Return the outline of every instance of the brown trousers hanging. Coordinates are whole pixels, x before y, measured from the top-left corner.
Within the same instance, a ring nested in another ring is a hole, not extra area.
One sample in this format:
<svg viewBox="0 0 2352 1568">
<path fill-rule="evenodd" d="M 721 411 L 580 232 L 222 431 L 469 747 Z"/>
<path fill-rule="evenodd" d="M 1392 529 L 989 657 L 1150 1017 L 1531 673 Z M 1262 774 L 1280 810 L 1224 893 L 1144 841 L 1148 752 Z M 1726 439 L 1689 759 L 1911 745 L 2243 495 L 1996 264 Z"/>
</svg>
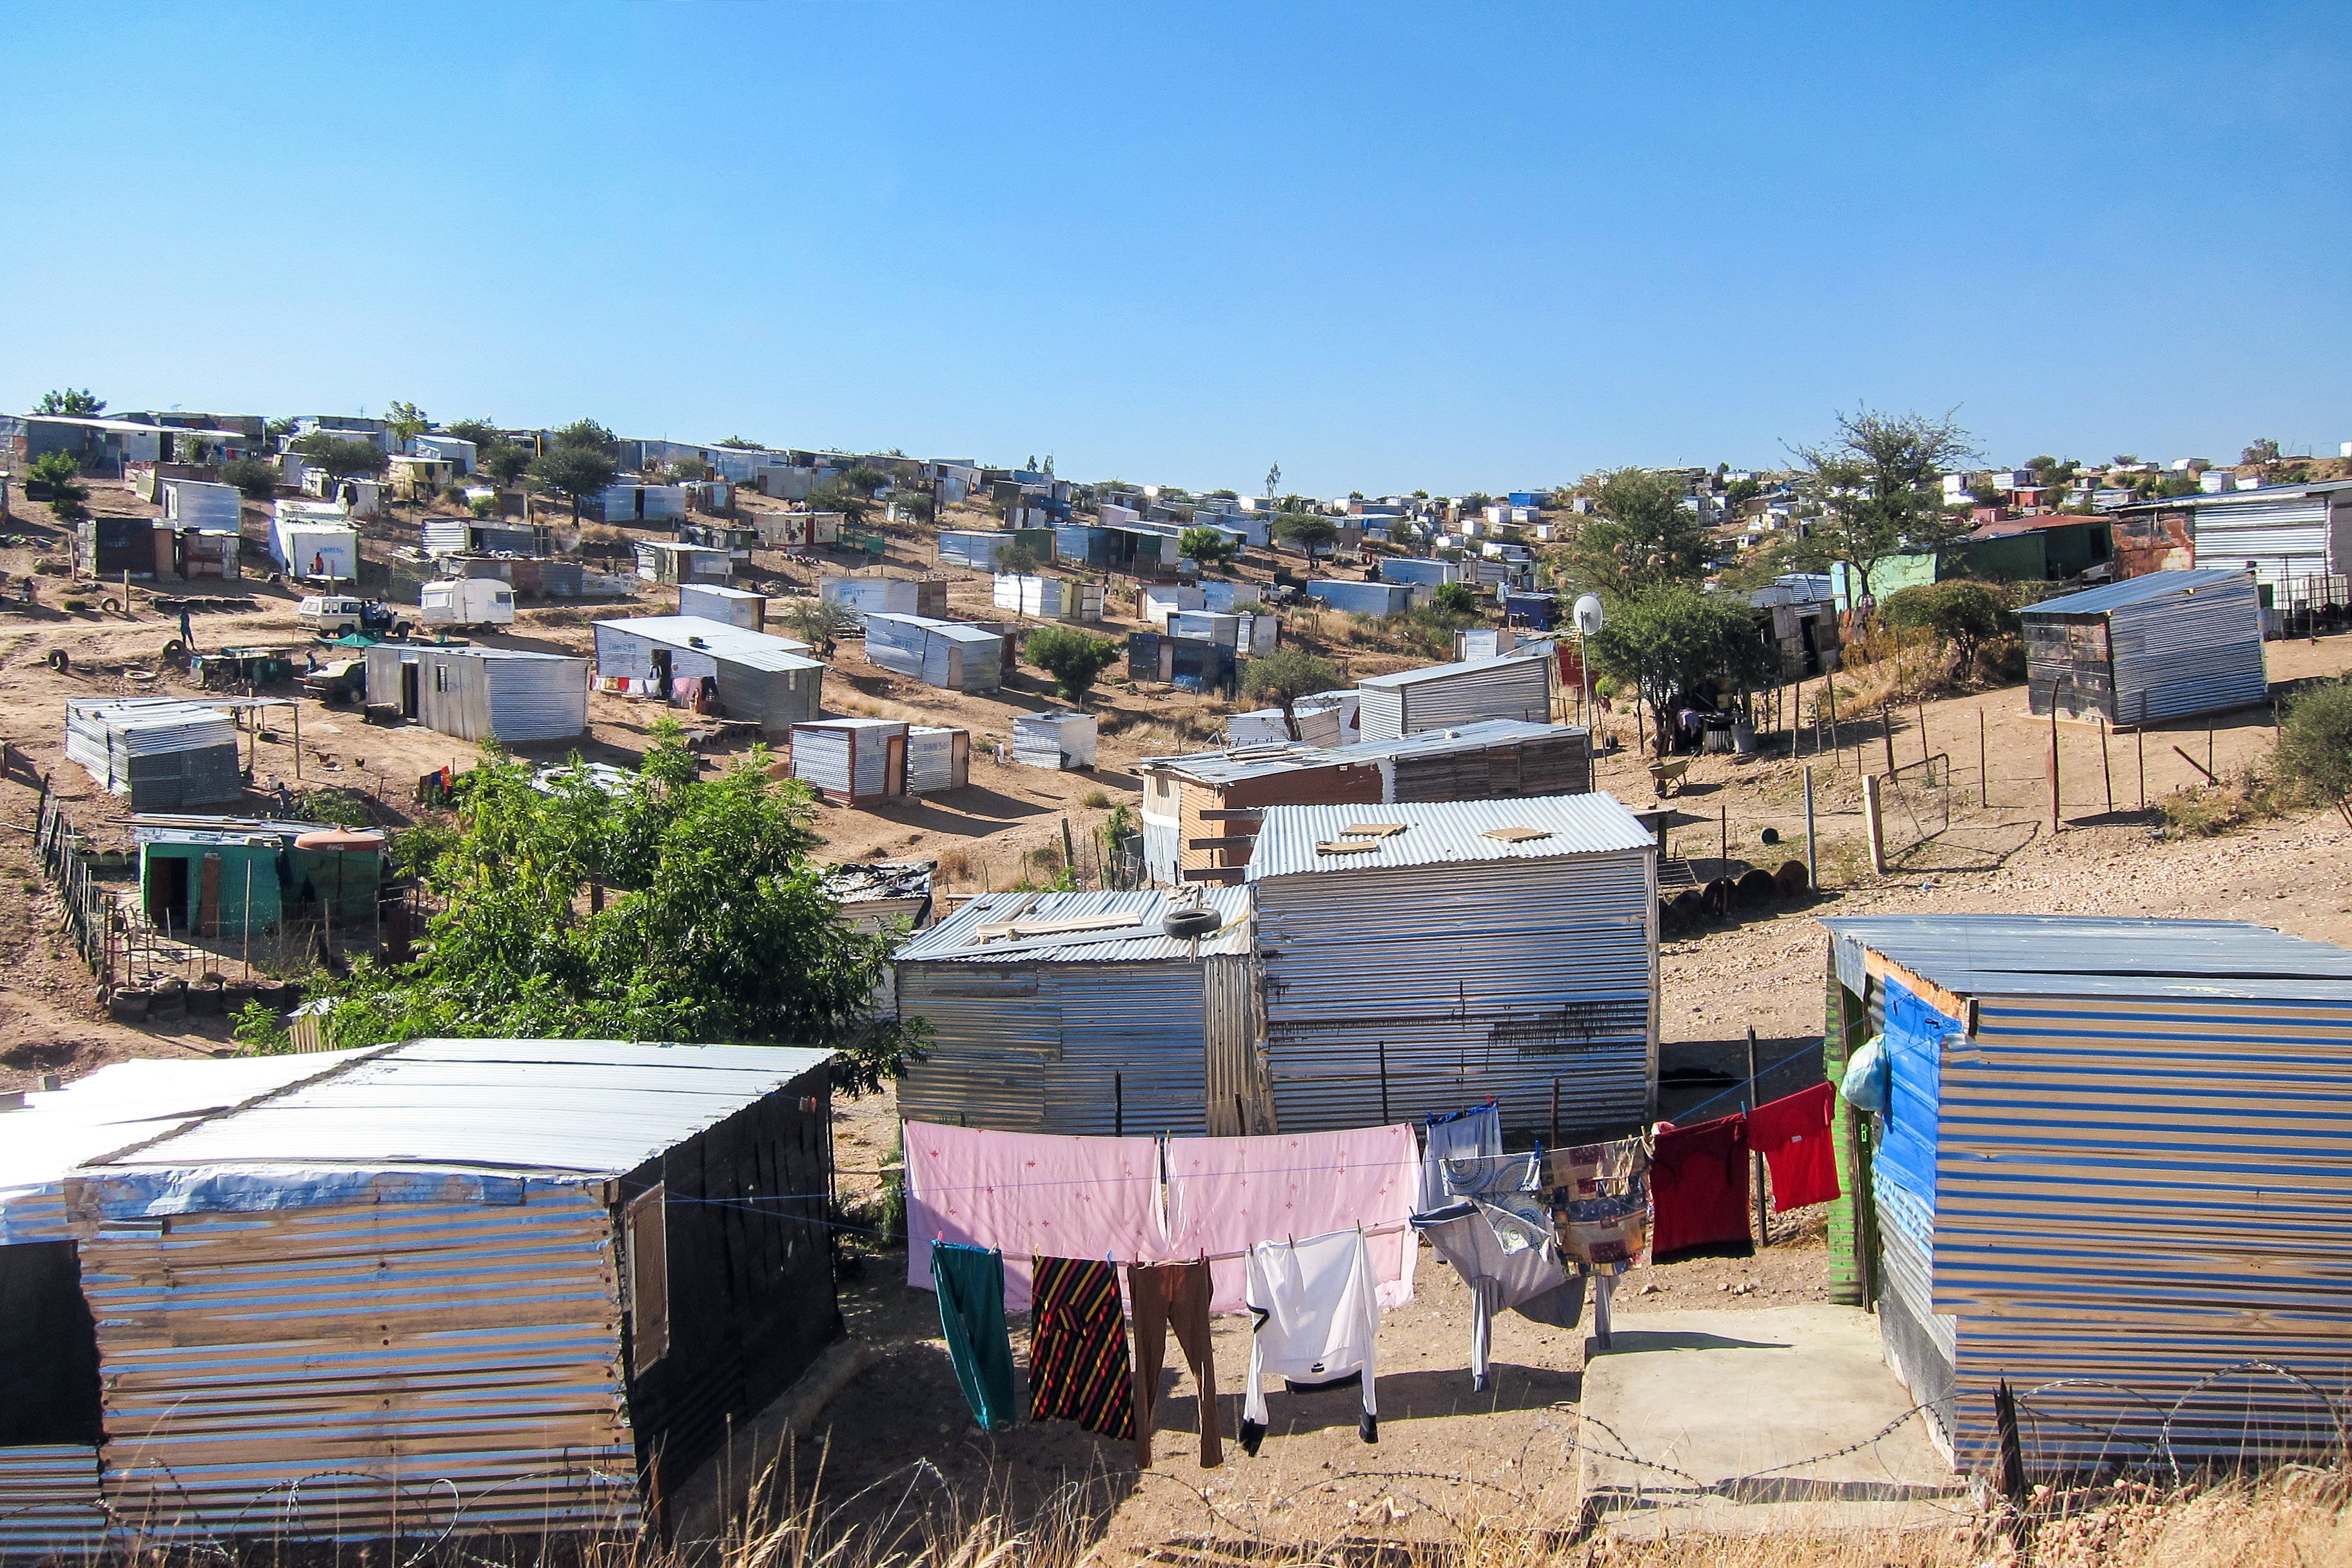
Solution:
<svg viewBox="0 0 2352 1568">
<path fill-rule="evenodd" d="M 1137 1465 L 1148 1468 L 1152 1465 L 1152 1436 L 1168 1331 L 1172 1330 L 1198 1384 L 1200 1418 L 1200 1464 L 1206 1468 L 1222 1463 L 1217 1388 L 1210 1326 L 1211 1268 L 1205 1259 L 1193 1263 L 1130 1265 L 1128 1269 L 1135 1339 L 1133 1413 Z"/>
</svg>

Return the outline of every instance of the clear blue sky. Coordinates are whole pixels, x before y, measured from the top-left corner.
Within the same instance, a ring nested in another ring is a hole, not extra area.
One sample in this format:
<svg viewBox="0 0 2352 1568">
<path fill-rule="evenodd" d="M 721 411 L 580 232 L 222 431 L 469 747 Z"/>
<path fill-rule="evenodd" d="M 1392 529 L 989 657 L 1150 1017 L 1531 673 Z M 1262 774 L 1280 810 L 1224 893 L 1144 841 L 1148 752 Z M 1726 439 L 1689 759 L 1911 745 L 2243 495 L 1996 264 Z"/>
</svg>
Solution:
<svg viewBox="0 0 2352 1568">
<path fill-rule="evenodd" d="M 20 4 L 5 11 L 0 134 L 10 174 L 0 237 L 0 407 L 86 383 L 121 409 L 176 405 L 276 413 L 378 410 L 392 398 L 521 424 L 593 416 L 625 434 L 910 451 L 1003 462 L 1053 452 L 1061 473 L 1257 489 L 1271 461 L 1307 491 L 1517 488 L 1626 462 L 1770 464 L 1852 405 L 1959 413 L 1991 458 L 2230 456 L 2257 435 L 2330 454 L 2352 431 L 2352 36 L 2340 5 L 1329 4 L 920 4 L 908 0 L 568 0 L 563 4 Z"/>
</svg>

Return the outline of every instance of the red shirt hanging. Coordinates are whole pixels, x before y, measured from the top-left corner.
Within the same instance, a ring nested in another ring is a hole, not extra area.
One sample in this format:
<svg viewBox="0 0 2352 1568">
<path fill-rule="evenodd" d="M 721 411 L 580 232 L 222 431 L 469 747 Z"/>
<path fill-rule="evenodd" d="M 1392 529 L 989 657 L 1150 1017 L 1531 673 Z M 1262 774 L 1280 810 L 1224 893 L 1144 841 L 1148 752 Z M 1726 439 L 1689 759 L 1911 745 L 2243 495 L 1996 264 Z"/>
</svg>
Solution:
<svg viewBox="0 0 2352 1568">
<path fill-rule="evenodd" d="M 1750 1186 L 1746 1118 L 1736 1114 L 1683 1129 L 1662 1123 L 1655 1142 L 1651 1177 L 1653 1215 L 1652 1261 L 1658 1264 L 1695 1256 L 1748 1257 L 1754 1253 L 1748 1210 Z"/>
<path fill-rule="evenodd" d="M 1832 1137 L 1834 1090 L 1825 1082 L 1755 1109 L 1748 1117 L 1748 1138 L 1750 1148 L 1764 1156 L 1769 1172 L 1775 1213 L 1834 1200 L 1841 1194 Z"/>
</svg>

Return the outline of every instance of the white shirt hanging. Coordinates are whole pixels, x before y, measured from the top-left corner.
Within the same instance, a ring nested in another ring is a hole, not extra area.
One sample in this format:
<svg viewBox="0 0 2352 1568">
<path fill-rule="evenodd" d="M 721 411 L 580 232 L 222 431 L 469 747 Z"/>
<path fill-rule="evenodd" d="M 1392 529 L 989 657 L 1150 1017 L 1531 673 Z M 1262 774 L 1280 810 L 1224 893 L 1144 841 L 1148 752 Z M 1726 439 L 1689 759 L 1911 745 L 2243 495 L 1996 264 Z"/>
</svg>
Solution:
<svg viewBox="0 0 2352 1568">
<path fill-rule="evenodd" d="M 1263 1378 L 1276 1375 L 1300 1383 L 1325 1384 L 1360 1374 L 1363 1409 L 1359 1433 L 1365 1442 L 1378 1442 L 1375 1391 L 1375 1344 L 1380 1313 L 1370 1253 L 1360 1229 L 1352 1229 L 1297 1241 L 1268 1241 L 1253 1247 L 1247 1258 L 1245 1304 L 1255 1321 L 1242 1430 L 1244 1451 L 1255 1455 L 1268 1424 Z"/>
</svg>

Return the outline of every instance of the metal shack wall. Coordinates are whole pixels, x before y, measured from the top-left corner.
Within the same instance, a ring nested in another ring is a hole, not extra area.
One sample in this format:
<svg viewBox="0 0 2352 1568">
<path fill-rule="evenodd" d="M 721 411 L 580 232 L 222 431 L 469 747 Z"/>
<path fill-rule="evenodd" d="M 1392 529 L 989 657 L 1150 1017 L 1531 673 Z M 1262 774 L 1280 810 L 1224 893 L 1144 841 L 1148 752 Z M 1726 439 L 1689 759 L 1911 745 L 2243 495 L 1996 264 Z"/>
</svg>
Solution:
<svg viewBox="0 0 2352 1568">
<path fill-rule="evenodd" d="M 903 1115 L 1003 1131 L 1087 1136 L 1207 1131 L 1207 1025 L 1202 967 L 1187 960 L 1092 963 L 902 963 L 898 966 L 901 1012 L 929 1019 L 934 1031 L 924 1061 L 911 1068 L 898 1088 Z"/>
<path fill-rule="evenodd" d="M 831 729 L 804 727 L 794 730 L 791 735 L 793 776 L 823 790 L 844 795 L 850 793 L 853 740 L 850 731 Z"/>
<path fill-rule="evenodd" d="M 1649 1120 L 1654 1106 L 1656 957 L 1654 858 L 1648 849 L 1600 855 L 1276 876 L 1255 881 L 1266 982 L 1269 1068 L 1279 1124 L 1285 1132 L 1356 1127 L 1451 1110 L 1495 1095 L 1507 1129 L 1549 1132 L 1551 1087 L 1559 1079 L 1562 1135 L 1613 1132 Z"/>
<path fill-rule="evenodd" d="M 2352 1005 L 2282 999 L 2152 1000 L 2093 994 L 1979 1000 L 1975 1035 L 1944 1061 L 1935 1222 L 1935 1307 L 1958 1317 L 1957 1447 L 1962 1464 L 1984 1470 L 1996 1454 L 1992 1390 L 2002 1376 L 2021 1392 L 2059 1378 L 2104 1379 L 2142 1398 L 2096 1389 L 2067 1394 L 2066 1414 L 2122 1436 L 2121 1443 L 2048 1420 L 2026 1425 L 2030 1460 L 2140 1453 L 2156 1436 L 2148 1405 L 2168 1409 L 2206 1375 L 2246 1360 L 2268 1361 L 2313 1380 L 2341 1405 L 2352 1396 L 2352 1322 L 2342 1296 L 2352 1254 Z M 2237 1378 L 2189 1399 L 2173 1423 L 2169 1440 L 2183 1458 L 2238 1457 L 2292 1436 L 2332 1447 L 2338 1436 L 2317 1403 L 2279 1378 Z"/>
<path fill-rule="evenodd" d="M 2315 496 L 2295 495 L 2265 501 L 2196 508 L 2191 511 L 2195 564 L 2204 568 L 2237 569 L 2252 565 L 2260 583 L 2273 587 L 2294 579 L 2344 571 L 2346 565 L 2336 556 L 2328 498 L 2325 493 Z"/>
<path fill-rule="evenodd" d="M 1545 796 L 1591 792 L 1591 773 L 1588 738 L 1576 735 L 1395 758 L 1392 764 L 1394 802 L 1408 804 Z"/>
<path fill-rule="evenodd" d="M 2263 642 L 2263 618 L 2256 584 L 2248 576 L 2200 587 L 2197 592 L 2119 607 L 2108 615 L 2114 687 L 2112 720 L 2125 724 L 2163 720 L 2262 703 L 2268 696 Z"/>
<path fill-rule="evenodd" d="M 486 659 L 467 661 L 481 666 L 482 711 L 488 727 L 502 742 L 528 742 L 571 738 L 586 730 L 587 687 L 585 660 Z"/>
<path fill-rule="evenodd" d="M 264 1529 L 295 1537 L 368 1537 L 443 1518 L 453 1491 L 467 1530 L 631 1529 L 639 1516 L 634 1451 L 620 1376 L 620 1308 L 611 1220 L 595 1196 L 577 1186 L 531 1184 L 525 1200 L 348 1205 L 266 1212 L 175 1215 L 144 1225 L 78 1220 L 84 1292 L 98 1321 L 108 1441 L 103 1484 L 108 1506 L 154 1545 L 184 1545 Z"/>
<path fill-rule="evenodd" d="M 746 1426 L 792 1384 L 841 1332 L 824 1194 L 830 1190 L 830 1067 L 822 1064 L 675 1148 L 622 1183 L 623 1205 L 658 1180 L 664 1184 L 669 1315 L 667 1352 L 628 1382 L 628 1410 L 650 1495 L 670 1498 L 699 1465 L 724 1444 L 731 1426 Z"/>
<path fill-rule="evenodd" d="M 1465 665 L 1461 671 L 1402 686 L 1402 734 L 1411 734 L 1486 720 L 1506 719 L 1541 723 L 1549 721 L 1551 661 L 1546 658 L 1501 658 L 1492 663 Z M 1368 725 L 1363 732 L 1366 740 L 1398 738 L 1373 734 Z"/>
</svg>

